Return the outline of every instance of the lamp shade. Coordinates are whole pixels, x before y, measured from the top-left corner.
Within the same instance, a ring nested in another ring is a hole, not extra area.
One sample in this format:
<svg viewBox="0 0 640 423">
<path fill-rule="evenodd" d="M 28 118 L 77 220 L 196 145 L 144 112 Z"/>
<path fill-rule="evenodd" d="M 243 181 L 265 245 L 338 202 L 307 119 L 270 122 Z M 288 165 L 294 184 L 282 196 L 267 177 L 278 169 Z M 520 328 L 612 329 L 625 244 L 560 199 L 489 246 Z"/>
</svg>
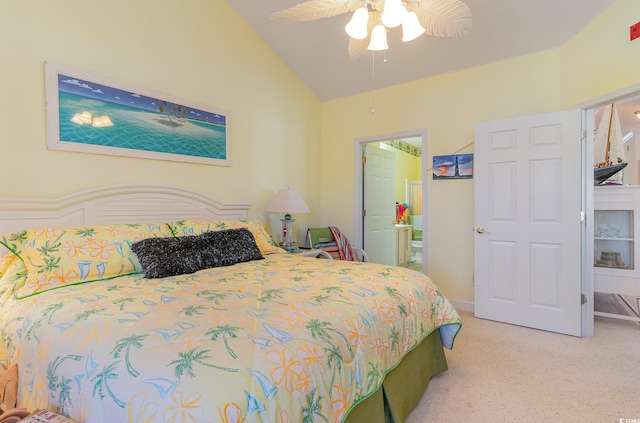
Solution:
<svg viewBox="0 0 640 423">
<path fill-rule="evenodd" d="M 386 50 L 388 49 L 386 29 L 384 25 L 378 24 L 373 28 L 370 43 L 367 50 L 376 51 Z"/>
<path fill-rule="evenodd" d="M 425 30 L 420 23 L 418 18 L 415 12 L 408 12 L 402 22 L 403 36 L 402 41 L 405 42 L 411 41 L 417 38 L 425 32 Z"/>
<path fill-rule="evenodd" d="M 385 0 L 384 7 L 381 17 L 382 23 L 389 28 L 393 28 L 399 26 L 402 22 L 407 12 L 406 7 L 402 4 L 402 0 Z"/>
<path fill-rule="evenodd" d="M 296 213 L 307 213 L 311 212 L 298 191 L 290 189 L 280 189 L 276 195 L 267 207 L 266 212 Z"/>
<path fill-rule="evenodd" d="M 365 39 L 368 34 L 368 19 L 369 15 L 368 10 L 364 7 L 359 7 L 354 13 L 352 18 L 349 22 L 345 27 L 345 31 L 351 38 L 358 39 Z"/>
</svg>

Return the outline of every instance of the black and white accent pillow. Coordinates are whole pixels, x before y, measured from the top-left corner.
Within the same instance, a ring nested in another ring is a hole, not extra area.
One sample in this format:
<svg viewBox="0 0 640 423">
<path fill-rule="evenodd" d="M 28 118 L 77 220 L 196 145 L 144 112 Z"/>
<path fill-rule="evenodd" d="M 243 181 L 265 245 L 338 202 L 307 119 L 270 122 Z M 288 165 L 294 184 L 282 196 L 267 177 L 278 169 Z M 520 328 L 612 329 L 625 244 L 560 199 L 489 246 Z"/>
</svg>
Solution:
<svg viewBox="0 0 640 423">
<path fill-rule="evenodd" d="M 207 232 L 202 234 L 178 237 L 154 238 L 148 238 L 132 244 L 131 248 L 137 256 L 146 278 L 158 278 L 191 273 L 208 268 L 227 266 L 242 262 L 263 259 L 252 234 L 247 228 Z"/>
<path fill-rule="evenodd" d="M 263 257 L 252 233 L 246 228 L 230 229 L 226 230 L 205 232 L 201 235 L 208 239 L 213 247 L 217 251 L 216 257 L 218 261 L 217 266 L 229 266 L 237 263 L 263 259 Z"/>
</svg>

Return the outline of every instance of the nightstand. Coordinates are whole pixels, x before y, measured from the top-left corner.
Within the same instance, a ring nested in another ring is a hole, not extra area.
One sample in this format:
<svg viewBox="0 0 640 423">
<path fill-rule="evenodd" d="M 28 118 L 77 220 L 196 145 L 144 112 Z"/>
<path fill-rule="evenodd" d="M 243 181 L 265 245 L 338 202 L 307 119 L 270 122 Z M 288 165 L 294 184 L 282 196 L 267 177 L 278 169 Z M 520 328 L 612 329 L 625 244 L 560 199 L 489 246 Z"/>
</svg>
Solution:
<svg viewBox="0 0 640 423">
<path fill-rule="evenodd" d="M 292 254 L 301 255 L 301 256 L 310 257 L 319 257 L 321 256 L 331 260 L 333 259 L 331 255 L 325 251 L 320 249 L 298 249 L 298 251 L 294 253 L 290 253 Z"/>
</svg>

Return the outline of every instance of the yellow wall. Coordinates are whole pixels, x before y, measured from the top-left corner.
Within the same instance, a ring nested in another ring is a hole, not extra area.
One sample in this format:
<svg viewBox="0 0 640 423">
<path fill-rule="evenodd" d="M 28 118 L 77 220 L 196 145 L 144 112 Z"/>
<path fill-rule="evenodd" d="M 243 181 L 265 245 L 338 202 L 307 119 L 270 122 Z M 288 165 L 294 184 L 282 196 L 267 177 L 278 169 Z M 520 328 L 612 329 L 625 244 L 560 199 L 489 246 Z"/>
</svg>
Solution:
<svg viewBox="0 0 640 423">
<path fill-rule="evenodd" d="M 637 70 L 640 66 L 640 40 L 629 43 L 629 27 L 640 18 L 640 3 L 636 0 L 618 0 L 582 32 L 560 48 L 375 91 L 376 109 L 373 115 L 370 110 L 371 92 L 322 103 L 322 205 L 321 220 L 341 226 L 346 234 L 354 232 L 354 214 L 353 210 L 354 186 L 344 182 L 354 179 L 354 140 L 358 138 L 427 128 L 427 151 L 424 157 L 430 165 L 433 155 L 451 154 L 473 141 L 475 123 L 480 122 L 561 110 L 574 107 L 578 103 L 640 81 Z M 426 177 L 428 206 L 425 230 L 428 239 L 428 273 L 451 299 L 473 302 L 473 180 L 435 181 Z M 459 153 L 473 153 L 472 145 Z"/>
<path fill-rule="evenodd" d="M 629 42 L 630 26 L 640 21 L 640 2 L 636 0 L 618 0 L 606 10 L 587 28 L 576 35 L 561 48 L 562 89 L 562 108 L 571 108 L 580 102 L 589 100 L 622 88 L 640 83 L 640 39 Z"/>
<path fill-rule="evenodd" d="M 280 216 L 264 215 L 263 210 L 278 189 L 289 187 L 299 190 L 314 214 L 296 216 L 300 228 L 308 226 L 319 214 L 320 103 L 312 93 L 239 16 L 226 1 L 194 0 L 187 3 L 146 0 L 115 0 L 100 5 L 80 0 L 31 0 L 27 1 L 2 1 L 0 23 L 0 196 L 57 196 L 95 186 L 118 183 L 145 182 L 182 186 L 209 194 L 224 202 L 249 202 L 253 205 L 249 212 L 252 217 L 268 218 L 279 232 Z M 45 61 L 119 82 L 166 94 L 196 103 L 230 111 L 231 167 L 204 165 L 46 150 L 44 66 Z"/>
<path fill-rule="evenodd" d="M 371 93 L 321 103 L 224 1 L 193 0 L 188 3 L 114 0 L 97 10 L 97 5 L 78 0 L 4 1 L 0 18 L 0 196 L 56 196 L 103 184 L 135 182 L 165 183 L 198 190 L 224 201 L 252 202 L 251 217 L 268 217 L 262 212 L 278 188 L 289 186 L 300 191 L 313 213 L 295 217 L 297 227 L 337 224 L 348 236 L 354 232 L 354 139 L 427 128 L 428 146 L 423 158 L 430 164 L 434 155 L 451 154 L 473 141 L 474 123 L 572 108 L 577 103 L 638 82 L 640 63 L 640 40 L 629 43 L 629 26 L 640 19 L 640 1 L 618 0 L 583 31 L 560 48 L 375 91 L 376 113 L 370 111 Z M 232 167 L 202 165 L 46 150 L 44 61 L 230 111 Z M 451 299 L 473 301 L 473 180 L 435 181 L 425 177 L 429 197 L 426 222 L 429 273 Z M 269 220 L 278 231 L 279 216 L 269 216 Z M 473 153 L 472 145 L 459 153 Z"/>
</svg>

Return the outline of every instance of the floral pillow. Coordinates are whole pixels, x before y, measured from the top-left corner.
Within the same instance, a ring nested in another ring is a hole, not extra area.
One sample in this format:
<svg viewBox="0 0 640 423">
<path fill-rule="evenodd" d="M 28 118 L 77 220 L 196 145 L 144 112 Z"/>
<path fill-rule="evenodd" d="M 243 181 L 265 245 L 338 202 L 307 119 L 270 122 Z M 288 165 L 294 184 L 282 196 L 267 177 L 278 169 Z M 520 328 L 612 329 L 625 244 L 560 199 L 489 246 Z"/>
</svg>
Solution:
<svg viewBox="0 0 640 423">
<path fill-rule="evenodd" d="M 16 293 L 17 298 L 22 298 L 66 285 L 111 278 L 122 275 L 140 273 L 142 269 L 136 255 L 131 249 L 131 244 L 142 239 L 153 237 L 164 237 L 170 234 L 166 225 L 151 223 L 147 224 L 129 224 L 58 228 L 40 228 L 22 232 L 0 240 L 3 245 L 22 259 L 29 275 L 24 284 Z"/>
<path fill-rule="evenodd" d="M 4 276 L 12 265 L 17 261 L 20 261 L 19 257 L 10 251 L 9 253 L 7 253 L 2 257 L 0 257 L 0 281 L 2 281 Z"/>
<path fill-rule="evenodd" d="M 27 277 L 27 270 L 22 260 L 18 256 L 11 252 L 9 252 L 0 258 L 0 304 L 4 303 L 8 297 L 23 285 Z"/>
<path fill-rule="evenodd" d="M 167 223 L 174 236 L 196 235 L 210 231 L 217 231 L 229 229 L 236 229 L 247 228 L 253 235 L 256 243 L 259 249 L 262 254 L 277 253 L 281 253 L 285 251 L 277 245 L 269 234 L 265 224 L 261 221 L 256 219 L 254 220 L 184 220 Z"/>
</svg>

